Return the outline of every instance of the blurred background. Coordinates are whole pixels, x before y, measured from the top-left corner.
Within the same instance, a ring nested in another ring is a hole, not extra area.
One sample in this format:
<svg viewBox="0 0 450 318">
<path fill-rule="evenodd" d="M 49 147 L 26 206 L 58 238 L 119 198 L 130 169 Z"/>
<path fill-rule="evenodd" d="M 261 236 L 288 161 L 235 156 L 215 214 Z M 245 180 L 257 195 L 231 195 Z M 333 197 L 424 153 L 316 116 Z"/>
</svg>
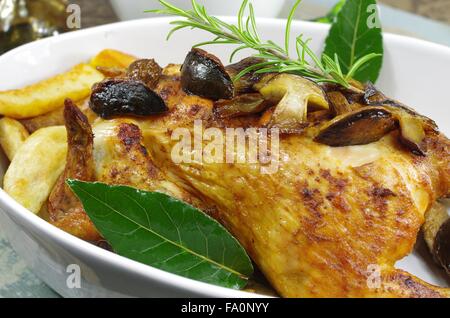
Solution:
<svg viewBox="0 0 450 318">
<path fill-rule="evenodd" d="M 86 28 L 129 19 L 153 17 L 149 14 L 144 14 L 142 10 L 157 8 L 158 4 L 156 0 L 0 0 L 0 54 L 24 43 L 45 37 L 82 28 Z M 450 46 L 450 0 L 379 0 L 382 21 L 385 31 L 403 34 Z M 2 235 L 0 230 L 0 297 L 59 297 L 53 291 L 46 286 L 27 269 L 23 261 L 16 255 Z M 304 0 L 296 17 L 300 19 L 313 20 L 324 16 L 341 0 Z M 263 17 L 285 17 L 294 0 L 251 0 L 255 6 L 257 15 Z M 208 7 L 211 13 L 221 15 L 235 15 L 242 0 L 198 0 Z M 173 3 L 186 8 L 190 6 L 190 0 L 168 0 Z"/>
<path fill-rule="evenodd" d="M 158 0 L 0 0 L 0 54 L 24 43 L 48 36 L 81 28 L 85 28 L 125 20 L 150 17 L 154 15 L 142 11 L 158 7 Z M 450 0 L 379 0 L 383 25 L 386 31 L 412 36 L 450 46 Z M 271 17 L 280 18 L 285 16 L 295 0 L 253 0 L 257 16 L 263 17 Z M 296 18 L 310 20 L 325 16 L 336 3 L 345 0 L 304 0 L 301 6 Z M 211 14 L 220 15 L 235 15 L 242 0 L 197 0 L 207 6 Z M 185 8 L 190 7 L 190 0 L 170 0 L 173 4 Z"/>
</svg>

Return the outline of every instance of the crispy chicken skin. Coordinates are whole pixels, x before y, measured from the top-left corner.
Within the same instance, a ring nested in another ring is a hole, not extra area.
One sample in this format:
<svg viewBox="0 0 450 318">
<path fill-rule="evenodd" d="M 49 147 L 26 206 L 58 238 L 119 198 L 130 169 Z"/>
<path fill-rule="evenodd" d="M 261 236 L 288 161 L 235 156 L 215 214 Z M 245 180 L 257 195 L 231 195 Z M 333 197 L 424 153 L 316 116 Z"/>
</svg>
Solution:
<svg viewBox="0 0 450 318">
<path fill-rule="evenodd" d="M 272 175 L 261 175 L 259 169 L 243 164 L 221 164 L 175 165 L 170 160 L 170 142 L 163 133 L 150 139 L 149 145 L 167 145 L 167 148 L 153 147 L 151 151 L 157 163 L 164 165 L 163 170 L 170 170 L 199 192 L 204 200 L 215 204 L 217 218 L 237 237 L 272 284 L 282 296 L 291 297 L 430 297 L 449 296 L 449 290 L 433 287 L 394 267 L 395 262 L 411 252 L 422 223 L 424 213 L 435 199 L 447 190 L 442 188 L 443 180 L 436 171 L 433 160 L 415 158 L 401 150 L 391 136 L 369 146 L 359 146 L 353 149 L 335 149 L 312 142 L 309 138 L 294 136 L 284 138 L 281 142 L 281 162 L 278 172 Z M 375 265 L 382 271 L 380 288 L 371 289 L 368 285 L 372 278 L 370 270 Z M 349 157 L 364 154 L 372 156 L 370 162 L 360 162 L 360 158 L 354 158 L 354 164 Z"/>
<path fill-rule="evenodd" d="M 450 290 L 432 286 L 403 271 L 395 269 L 395 263 L 411 252 L 424 219 L 424 214 L 436 199 L 448 194 L 450 187 L 450 175 L 449 140 L 443 136 L 430 131 L 426 140 L 428 151 L 427 157 L 416 156 L 404 148 L 398 141 L 397 132 L 393 132 L 377 142 L 362 146 L 334 148 L 314 142 L 307 134 L 282 136 L 280 142 L 280 167 L 275 174 L 261 174 L 258 166 L 246 164 L 210 164 L 204 163 L 174 164 L 171 158 L 171 150 L 175 143 L 170 136 L 170 130 L 156 129 L 158 120 L 148 119 L 148 123 L 141 123 L 146 145 L 156 166 L 163 171 L 171 171 L 167 175 L 215 208 L 212 215 L 222 223 L 236 236 L 279 294 L 286 297 L 449 297 Z M 178 89 L 167 99 L 173 119 L 179 112 L 186 114 L 186 108 L 196 108 L 206 103 L 200 98 L 195 102 Z M 222 127 L 222 123 L 211 115 L 208 120 L 211 126 Z M 198 110 L 204 120 L 207 116 L 204 110 Z M 172 105 L 171 100 L 178 100 L 177 106 Z M 185 115 L 180 126 L 187 123 Z M 192 129 L 192 122 L 184 126 Z M 377 269 L 381 275 L 377 283 Z M 200 118 L 193 114 L 192 120 Z"/>
<path fill-rule="evenodd" d="M 96 241 L 100 239 L 99 234 L 85 212 L 80 202 L 73 193 L 66 183 L 66 179 L 76 179 L 84 181 L 95 181 L 95 171 L 93 159 L 93 133 L 86 117 L 71 100 L 66 100 L 64 110 L 64 116 L 68 139 L 68 150 L 66 166 L 64 171 L 54 188 L 49 198 L 47 208 L 51 223 L 64 230 L 76 236 L 81 237 L 89 241 Z"/>
<path fill-rule="evenodd" d="M 308 133 L 281 136 L 279 168 L 274 174 L 261 174 L 260 164 L 210 164 L 202 162 L 187 164 L 174 164 L 170 154 L 176 142 L 170 138 L 174 128 L 181 127 L 192 129 L 194 120 L 203 119 L 211 126 L 219 128 L 234 124 L 214 118 L 211 101 L 194 96 L 189 96 L 182 91 L 177 75 L 163 76 L 156 90 L 165 101 L 170 111 L 164 115 L 143 119 L 102 121 L 94 125 L 95 140 L 93 152 L 96 180 L 114 184 L 125 184 L 152 191 L 164 191 L 201 208 L 222 223 L 240 242 L 279 294 L 285 297 L 450 297 L 449 289 L 432 286 L 408 273 L 394 268 L 395 263 L 411 252 L 424 219 L 424 214 L 437 199 L 449 195 L 450 177 L 449 140 L 436 132 L 427 132 L 427 156 L 416 156 L 400 145 L 395 130 L 379 141 L 367 145 L 335 148 L 314 142 Z M 66 118 L 69 134 L 68 166 L 50 199 L 53 219 L 73 233 L 68 225 L 61 221 L 79 211 L 79 205 L 66 193 L 63 178 L 79 176 L 83 180 L 92 180 L 92 161 L 81 160 L 73 167 L 74 158 L 88 155 L 93 143 L 86 138 L 75 139 L 77 129 L 72 129 Z M 79 223 L 81 229 L 75 233 L 89 233 L 89 223 Z M 254 119 L 250 115 L 246 126 L 255 126 Z M 83 150 L 83 154 L 77 152 L 77 142 Z M 91 171 L 77 175 L 78 169 Z M 80 124 L 78 130 L 89 131 Z M 245 120 L 240 119 L 239 125 L 246 125 Z"/>
<path fill-rule="evenodd" d="M 95 242 L 102 239 L 100 235 L 86 214 L 81 203 L 65 182 L 68 178 L 92 182 L 97 181 L 113 185 L 125 185 L 149 191 L 160 191 L 194 205 L 204 210 L 209 210 L 208 206 L 176 184 L 171 182 L 154 164 L 142 142 L 142 134 L 140 128 L 130 119 L 119 119 L 107 121 L 98 120 L 92 128 L 88 119 L 78 107 L 71 101 L 67 99 L 64 109 L 64 118 L 68 136 L 68 150 L 66 166 L 64 172 L 58 180 L 48 200 L 47 211 L 51 223 L 67 232 L 85 240 Z"/>
</svg>

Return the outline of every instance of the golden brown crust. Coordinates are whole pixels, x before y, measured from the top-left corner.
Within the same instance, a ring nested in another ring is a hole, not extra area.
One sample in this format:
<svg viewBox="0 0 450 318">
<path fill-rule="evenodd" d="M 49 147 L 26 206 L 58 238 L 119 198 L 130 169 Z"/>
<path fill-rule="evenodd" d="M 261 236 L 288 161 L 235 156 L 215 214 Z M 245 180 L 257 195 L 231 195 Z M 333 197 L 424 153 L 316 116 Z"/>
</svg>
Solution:
<svg viewBox="0 0 450 318">
<path fill-rule="evenodd" d="M 101 237 L 86 214 L 81 203 L 66 183 L 66 179 L 75 179 L 85 181 L 95 181 L 95 174 L 93 156 L 93 136 L 92 131 L 87 119 L 83 114 L 71 100 L 66 100 L 64 111 L 64 115 L 68 138 L 68 150 L 66 166 L 64 172 L 59 179 L 48 200 L 48 213 L 50 218 L 50 222 L 62 229 L 74 235 L 89 241 L 98 241 Z"/>
<path fill-rule="evenodd" d="M 429 134 L 427 141 L 428 157 L 419 157 L 406 150 L 398 141 L 398 132 L 393 132 L 377 142 L 362 146 L 333 148 L 315 143 L 307 134 L 282 136 L 280 143 L 280 167 L 274 175 L 261 175 L 259 167 L 242 164 L 173 164 L 170 155 L 174 143 L 167 132 L 156 129 L 163 121 L 155 122 L 150 119 L 140 124 L 145 136 L 145 144 L 158 168 L 172 181 L 179 185 L 189 187 L 203 201 L 215 206 L 213 216 L 221 222 L 236 236 L 271 283 L 283 297 L 449 297 L 449 290 L 432 286 L 409 274 L 394 268 L 395 263 L 411 252 L 427 210 L 436 199 L 447 194 L 449 190 L 448 149 L 449 141 L 443 135 Z M 190 121 L 186 118 L 189 101 L 177 92 L 176 78 L 164 99 L 182 98 L 181 109 L 171 107 L 171 125 L 192 128 L 192 120 L 199 117 L 192 116 Z M 372 266 L 380 270 L 380 287 L 372 286 L 368 283 Z M 199 97 L 191 105 L 206 105 Z M 209 108 L 197 111 L 208 118 Z M 221 128 L 218 118 L 209 122 Z M 180 121 L 175 120 L 182 113 Z"/>
<path fill-rule="evenodd" d="M 178 127 L 192 128 L 193 120 L 204 119 L 207 126 L 213 126 L 223 130 L 229 123 L 213 117 L 211 101 L 194 96 L 188 96 L 181 90 L 178 76 L 163 76 L 156 90 L 165 101 L 170 110 L 167 114 L 146 119 L 121 119 L 96 123 L 95 130 L 94 160 L 97 180 L 111 184 L 123 184 L 151 191 L 163 191 L 202 208 L 227 227 L 238 239 L 279 294 L 286 297 L 449 297 L 449 290 L 432 286 L 406 272 L 395 269 L 395 263 L 411 252 L 424 219 L 424 214 L 435 200 L 449 193 L 449 141 L 442 135 L 430 133 L 426 139 L 428 152 L 426 157 L 415 156 L 398 142 L 398 132 L 394 131 L 377 142 L 362 146 L 334 148 L 314 142 L 310 134 L 282 136 L 280 142 L 280 159 L 278 170 L 273 174 L 261 174 L 261 165 L 205 163 L 176 164 L 172 161 L 171 152 L 176 141 L 171 139 L 171 132 Z M 238 125 L 254 126 L 255 118 L 249 117 L 247 123 L 242 118 Z M 373 271 L 379 271 L 379 282 L 372 280 Z"/>
</svg>

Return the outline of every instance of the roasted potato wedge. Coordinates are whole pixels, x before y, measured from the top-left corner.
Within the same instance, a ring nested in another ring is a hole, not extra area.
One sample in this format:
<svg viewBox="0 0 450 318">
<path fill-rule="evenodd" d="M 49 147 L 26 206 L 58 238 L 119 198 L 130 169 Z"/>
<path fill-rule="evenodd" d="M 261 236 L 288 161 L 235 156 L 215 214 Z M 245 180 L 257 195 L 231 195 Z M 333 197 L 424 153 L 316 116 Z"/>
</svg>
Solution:
<svg viewBox="0 0 450 318">
<path fill-rule="evenodd" d="M 90 63 L 92 67 L 96 68 L 100 67 L 101 68 L 107 68 L 126 69 L 132 63 L 138 59 L 134 56 L 115 50 L 111 49 L 107 49 L 102 51 L 93 58 Z"/>
<path fill-rule="evenodd" d="M 32 118 L 20 120 L 21 124 L 25 127 L 30 134 L 31 134 L 40 129 L 53 126 L 60 126 L 64 125 L 63 108 L 61 107 L 43 115 L 37 116 Z"/>
<path fill-rule="evenodd" d="M 65 126 L 58 126 L 40 129 L 29 137 L 21 147 L 14 157 L 4 177 L 4 190 L 18 202 L 37 215 L 50 194 L 58 178 L 64 170 L 66 160 L 67 146 L 67 136 Z"/>
<path fill-rule="evenodd" d="M 65 124 L 63 113 L 65 107 L 60 107 L 52 112 L 32 118 L 21 120 L 19 121 L 23 124 L 30 134 L 42 128 L 54 126 L 61 126 Z M 88 97 L 83 100 L 75 102 L 79 108 L 88 119 L 90 123 L 94 122 L 98 117 L 90 108 L 89 105 L 90 97 Z"/>
<path fill-rule="evenodd" d="M 29 134 L 25 127 L 19 122 L 15 120 L 10 118 L 5 117 L 0 120 L 0 144 L 2 147 L 9 160 L 12 161 L 14 157 L 18 150 L 29 136 Z"/>
<path fill-rule="evenodd" d="M 0 92 L 0 114 L 9 117 L 17 119 L 23 119 L 37 116 L 48 113 L 62 106 L 66 97 L 75 100 L 81 100 L 89 95 L 94 84 L 103 80 L 104 76 L 90 65 L 84 64 L 79 64 L 67 72 L 21 89 Z"/>
</svg>

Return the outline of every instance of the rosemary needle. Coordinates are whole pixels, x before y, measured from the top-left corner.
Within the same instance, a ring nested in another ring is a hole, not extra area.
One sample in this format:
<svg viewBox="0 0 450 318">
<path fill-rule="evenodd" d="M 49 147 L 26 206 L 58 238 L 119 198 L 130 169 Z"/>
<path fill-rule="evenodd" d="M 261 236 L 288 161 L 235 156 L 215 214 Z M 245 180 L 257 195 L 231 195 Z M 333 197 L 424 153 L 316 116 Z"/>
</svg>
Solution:
<svg viewBox="0 0 450 318">
<path fill-rule="evenodd" d="M 235 81 L 250 72 L 255 71 L 259 73 L 282 72 L 295 74 L 309 78 L 318 83 L 332 83 L 357 92 L 362 91 L 351 84 L 351 76 L 368 61 L 381 55 L 373 53 L 365 55 L 355 62 L 351 71 L 347 74 L 343 74 L 338 55 L 331 57 L 324 55 L 320 59 L 308 45 L 311 39 L 304 40 L 302 35 L 297 36 L 295 42 L 297 55 L 294 59 L 290 55 L 291 28 L 295 13 L 302 0 L 297 0 L 290 11 L 287 19 L 284 48 L 272 41 L 262 41 L 259 35 L 253 5 L 247 0 L 243 0 L 237 18 L 237 25 L 228 23 L 208 14 L 207 10 L 195 0 L 191 0 L 192 7 L 189 11 L 177 7 L 164 0 L 158 0 L 162 7 L 161 9 L 145 11 L 154 13 L 180 17 L 184 19 L 171 21 L 173 28 L 168 35 L 168 39 L 177 31 L 185 28 L 200 29 L 216 35 L 214 39 L 206 42 L 198 43 L 195 47 L 214 44 L 230 44 L 239 46 L 231 53 L 230 62 L 239 51 L 246 49 L 251 49 L 256 51 L 255 57 L 264 58 L 264 62 L 250 66 L 235 76 Z"/>
</svg>

